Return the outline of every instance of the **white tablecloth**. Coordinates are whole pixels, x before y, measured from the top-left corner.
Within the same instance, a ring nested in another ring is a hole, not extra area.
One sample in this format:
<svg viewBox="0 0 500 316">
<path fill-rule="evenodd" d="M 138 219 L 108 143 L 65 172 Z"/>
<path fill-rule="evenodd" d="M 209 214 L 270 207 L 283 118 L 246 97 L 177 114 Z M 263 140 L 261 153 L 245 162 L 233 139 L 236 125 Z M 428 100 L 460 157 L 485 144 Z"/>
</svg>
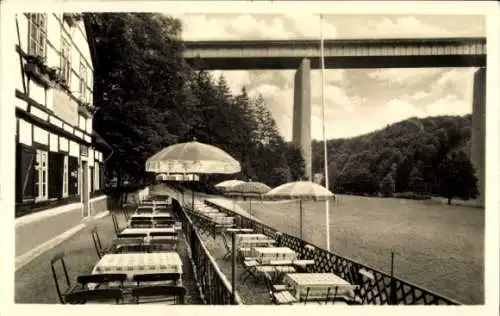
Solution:
<svg viewBox="0 0 500 316">
<path fill-rule="evenodd" d="M 254 247 L 252 250 L 252 257 L 257 258 L 257 260 L 263 264 L 269 263 L 270 261 L 277 260 L 289 260 L 291 261 L 297 259 L 297 254 L 291 249 L 287 247 Z"/>
<path fill-rule="evenodd" d="M 338 286 L 338 294 L 346 292 L 346 288 L 350 292 L 352 287 L 351 284 L 333 273 L 289 273 L 284 278 L 283 282 L 296 289 L 295 295 L 297 299 L 304 298 L 307 292 L 307 288 L 310 288 L 308 298 L 321 298 L 326 297 L 329 287 L 330 289 L 329 297 L 333 298 L 335 287 Z M 348 294 L 354 296 L 353 293 Z"/>
<path fill-rule="evenodd" d="M 177 273 L 182 274 L 182 262 L 178 253 L 174 252 L 159 252 L 155 253 L 135 253 L 113 254 L 106 254 L 98 261 L 93 270 L 92 274 L 109 273 L 126 273 L 130 281 L 135 274 L 169 273 Z"/>
</svg>

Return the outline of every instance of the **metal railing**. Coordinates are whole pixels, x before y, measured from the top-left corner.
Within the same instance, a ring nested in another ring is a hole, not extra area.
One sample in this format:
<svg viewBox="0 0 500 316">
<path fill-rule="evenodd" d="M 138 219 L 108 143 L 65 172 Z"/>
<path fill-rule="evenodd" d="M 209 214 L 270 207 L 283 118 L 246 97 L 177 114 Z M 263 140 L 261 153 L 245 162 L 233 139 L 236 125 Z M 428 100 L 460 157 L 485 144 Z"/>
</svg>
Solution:
<svg viewBox="0 0 500 316">
<path fill-rule="evenodd" d="M 273 228 L 209 201 L 205 201 L 206 204 L 215 208 L 235 218 L 235 224 L 241 227 L 247 228 L 251 228 L 257 233 L 261 233 L 273 238 L 277 239 L 279 246 L 286 246 L 298 253 L 300 259 L 313 259 L 315 264 L 307 267 L 307 272 L 328 273 L 335 273 L 352 284 L 358 285 L 360 290 L 360 295 L 363 299 L 363 304 L 389 305 L 460 305 L 462 304 L 454 300 L 432 292 L 429 290 L 401 279 L 389 275 L 376 269 L 328 251 L 294 236 L 280 232 Z"/>
<path fill-rule="evenodd" d="M 214 305 L 239 305 L 244 303 L 236 292 L 233 298 L 232 286 L 224 274 L 219 268 L 215 260 L 203 243 L 200 234 L 194 225 L 190 217 L 177 200 L 172 199 L 172 210 L 178 215 L 182 222 L 182 229 L 190 249 L 194 267 L 193 268 L 198 285 L 200 289 L 200 293 L 205 304 Z"/>
</svg>

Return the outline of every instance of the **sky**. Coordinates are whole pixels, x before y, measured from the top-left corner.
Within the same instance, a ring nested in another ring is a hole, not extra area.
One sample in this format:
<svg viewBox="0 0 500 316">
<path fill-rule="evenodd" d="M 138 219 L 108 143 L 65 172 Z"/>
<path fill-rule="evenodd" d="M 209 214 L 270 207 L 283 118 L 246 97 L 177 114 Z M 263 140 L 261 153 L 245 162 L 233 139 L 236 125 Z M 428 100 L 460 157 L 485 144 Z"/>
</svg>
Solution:
<svg viewBox="0 0 500 316">
<path fill-rule="evenodd" d="M 326 135 L 327 139 L 350 137 L 370 132 L 410 117 L 424 117 L 440 115 L 464 115 L 472 112 L 472 84 L 474 68 L 417 68 L 413 69 L 372 69 L 326 70 L 326 115 Z M 323 25 L 324 39 L 347 38 L 392 38 L 486 36 L 485 16 L 467 15 L 325 15 Z M 183 40 L 316 39 L 320 39 L 320 21 L 318 15 L 234 14 L 176 14 L 183 24 Z M 244 85 L 251 95 L 262 94 L 277 123 L 279 129 L 287 141 L 292 139 L 293 77 L 296 70 L 242 71 L 212 71 L 216 78 L 222 73 L 226 78 L 233 92 L 238 94 Z M 311 132 L 313 139 L 322 139 L 321 70 L 311 70 L 312 103 Z"/>
</svg>

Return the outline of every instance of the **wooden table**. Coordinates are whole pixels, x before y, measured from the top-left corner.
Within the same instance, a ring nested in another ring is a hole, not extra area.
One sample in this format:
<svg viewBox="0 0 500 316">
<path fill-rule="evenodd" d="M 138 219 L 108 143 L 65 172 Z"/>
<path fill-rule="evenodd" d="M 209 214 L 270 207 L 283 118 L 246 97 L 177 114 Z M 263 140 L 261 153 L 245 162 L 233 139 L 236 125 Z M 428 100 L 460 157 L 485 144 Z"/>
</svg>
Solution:
<svg viewBox="0 0 500 316">
<path fill-rule="evenodd" d="M 347 290 L 352 290 L 352 285 L 348 282 L 333 273 L 289 273 L 283 278 L 283 283 L 295 288 L 295 297 L 299 300 L 306 297 L 307 289 L 308 287 L 309 289 L 308 299 L 325 299 L 329 288 L 330 290 L 329 294 L 332 298 L 336 287 L 338 287 L 338 291 L 344 292 Z M 350 293 L 353 298 L 355 293 Z"/>
</svg>

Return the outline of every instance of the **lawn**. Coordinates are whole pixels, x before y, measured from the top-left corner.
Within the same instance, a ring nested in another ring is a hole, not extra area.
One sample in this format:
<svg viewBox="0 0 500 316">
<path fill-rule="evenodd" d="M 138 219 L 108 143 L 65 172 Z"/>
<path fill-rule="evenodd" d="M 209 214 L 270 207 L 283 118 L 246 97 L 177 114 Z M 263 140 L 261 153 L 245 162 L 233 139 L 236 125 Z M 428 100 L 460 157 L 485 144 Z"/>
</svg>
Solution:
<svg viewBox="0 0 500 316">
<path fill-rule="evenodd" d="M 458 205 L 448 206 L 432 201 L 420 201 L 397 199 L 388 199 L 351 196 L 338 196 L 338 202 L 330 202 L 330 244 L 333 252 L 383 271 L 390 272 L 390 252 L 395 251 L 395 275 L 401 278 L 466 304 L 484 304 L 484 209 Z M 268 225 L 282 231 L 299 236 L 299 201 L 287 202 L 252 202 L 252 214 Z M 318 246 L 325 247 L 325 221 L 324 202 L 304 202 L 304 239 Z M 239 202 L 240 206 L 248 211 L 248 202 Z"/>
</svg>

